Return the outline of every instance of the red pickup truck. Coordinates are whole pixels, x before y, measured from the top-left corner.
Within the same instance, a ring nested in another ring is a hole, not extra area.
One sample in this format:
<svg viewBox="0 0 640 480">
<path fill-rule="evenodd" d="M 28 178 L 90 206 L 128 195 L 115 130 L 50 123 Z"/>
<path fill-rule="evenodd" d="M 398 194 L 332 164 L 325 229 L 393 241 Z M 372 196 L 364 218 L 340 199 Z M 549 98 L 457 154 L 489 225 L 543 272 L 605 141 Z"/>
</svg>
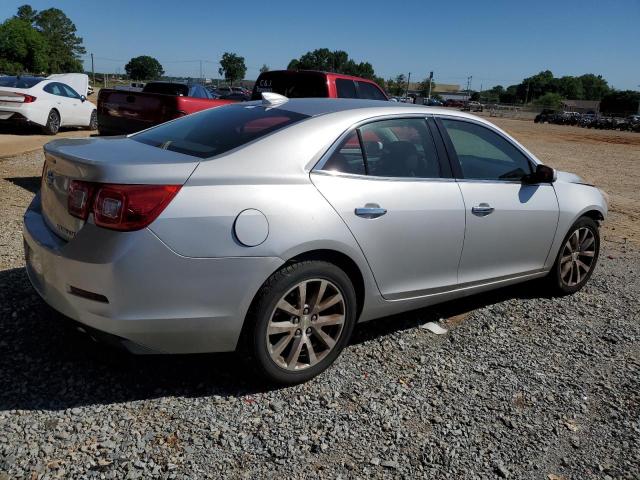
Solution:
<svg viewBox="0 0 640 480">
<path fill-rule="evenodd" d="M 292 98 L 322 97 L 327 98 L 355 98 L 388 101 L 388 97 L 376 83 L 368 79 L 335 73 L 306 70 L 281 70 L 261 73 L 255 83 L 252 94 L 252 100 L 260 100 L 262 92 L 274 92 Z"/>
<path fill-rule="evenodd" d="M 215 99 L 202 85 L 193 84 L 162 82 L 150 82 L 145 85 L 142 91 L 133 91 L 114 89 L 101 89 L 98 95 L 97 107 L 98 127 L 100 135 L 117 135 L 133 133 L 170 120 L 209 108 L 216 107 L 234 102 L 230 100 Z"/>
</svg>

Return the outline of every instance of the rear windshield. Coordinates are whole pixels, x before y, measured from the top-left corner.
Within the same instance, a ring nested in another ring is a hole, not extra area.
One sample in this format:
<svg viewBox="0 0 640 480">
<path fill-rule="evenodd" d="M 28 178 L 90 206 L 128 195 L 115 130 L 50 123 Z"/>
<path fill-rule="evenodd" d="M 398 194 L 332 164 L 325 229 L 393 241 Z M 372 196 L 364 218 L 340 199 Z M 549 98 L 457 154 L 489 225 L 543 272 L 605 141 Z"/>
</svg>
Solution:
<svg viewBox="0 0 640 480">
<path fill-rule="evenodd" d="M 327 85 L 325 76 L 321 74 L 307 72 L 286 71 L 282 72 L 267 72 L 260 75 L 256 81 L 252 94 L 252 100 L 261 100 L 261 92 L 273 92 L 291 98 L 321 98 L 328 97 Z"/>
<path fill-rule="evenodd" d="M 8 76 L 0 76 L 0 87 L 4 87 L 19 88 L 27 89 L 32 87 L 44 79 L 40 77 Z"/>
<path fill-rule="evenodd" d="M 309 117 L 303 114 L 274 108 L 265 108 L 260 105 L 230 105 L 224 107 L 214 108 L 170 122 L 132 136 L 132 139 L 152 146 L 201 158 L 209 158 L 223 153 L 238 147 Z"/>
<path fill-rule="evenodd" d="M 184 96 L 188 96 L 189 91 L 189 87 L 187 85 L 178 83 L 169 83 L 155 82 L 146 84 L 144 88 L 143 87 L 143 92 L 148 93 L 154 93 L 170 95 L 178 96 L 180 95 Z"/>
</svg>

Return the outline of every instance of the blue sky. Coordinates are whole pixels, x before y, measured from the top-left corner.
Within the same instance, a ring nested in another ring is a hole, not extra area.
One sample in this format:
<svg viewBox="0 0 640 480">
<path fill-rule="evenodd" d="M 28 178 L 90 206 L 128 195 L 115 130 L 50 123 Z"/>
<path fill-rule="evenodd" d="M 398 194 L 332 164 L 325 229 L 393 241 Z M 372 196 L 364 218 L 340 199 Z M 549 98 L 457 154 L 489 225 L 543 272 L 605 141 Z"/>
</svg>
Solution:
<svg viewBox="0 0 640 480">
<path fill-rule="evenodd" d="M 30 5 L 39 10 L 54 6 L 64 10 L 76 25 L 88 52 L 94 52 L 97 71 L 123 72 L 125 63 L 133 56 L 147 54 L 160 59 L 167 74 L 198 76 L 201 58 L 206 77 L 217 76 L 218 62 L 223 52 L 232 51 L 244 56 L 248 67 L 247 78 L 254 79 L 264 62 L 272 69 L 285 68 L 290 59 L 316 48 L 343 49 L 357 61 L 370 61 L 379 75 L 387 78 L 410 71 L 413 78 L 422 79 L 433 69 L 435 82 L 465 84 L 467 76 L 473 75 L 472 88 L 513 84 L 548 67 L 556 76 L 589 73 L 602 74 L 615 87 L 621 89 L 640 89 L 640 0 L 539 0 L 534 2 L 506 1 L 365 1 L 242 1 L 215 2 L 210 0 L 102 0 L 31 0 Z M 18 6 L 27 1 L 1 0 L 0 21 L 14 14 Z"/>
</svg>

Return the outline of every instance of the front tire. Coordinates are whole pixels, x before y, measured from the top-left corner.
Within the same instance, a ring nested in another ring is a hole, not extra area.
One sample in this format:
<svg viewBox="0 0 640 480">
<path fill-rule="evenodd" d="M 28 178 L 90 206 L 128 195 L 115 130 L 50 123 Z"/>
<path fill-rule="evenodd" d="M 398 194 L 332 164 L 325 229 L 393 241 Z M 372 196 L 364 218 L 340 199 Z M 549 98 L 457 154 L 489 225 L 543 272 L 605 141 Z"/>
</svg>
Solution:
<svg viewBox="0 0 640 480">
<path fill-rule="evenodd" d="M 59 113 L 56 110 L 52 109 L 49 113 L 46 124 L 43 128 L 44 133 L 48 135 L 56 135 L 59 130 L 61 121 Z"/>
<path fill-rule="evenodd" d="M 582 217 L 573 225 L 564 239 L 552 270 L 549 275 L 550 283 L 555 292 L 561 295 L 572 294 L 582 289 L 591 276 L 596 266 L 599 255 L 600 241 L 598 223 L 589 217 Z"/>
<path fill-rule="evenodd" d="M 260 373 L 270 382 L 287 385 L 304 382 L 319 374 L 331 365 L 348 343 L 356 321 L 356 297 L 353 285 L 346 273 L 335 265 L 324 261 L 304 261 L 285 266 L 269 278 L 258 293 L 249 312 L 244 333 L 249 352 Z"/>
</svg>

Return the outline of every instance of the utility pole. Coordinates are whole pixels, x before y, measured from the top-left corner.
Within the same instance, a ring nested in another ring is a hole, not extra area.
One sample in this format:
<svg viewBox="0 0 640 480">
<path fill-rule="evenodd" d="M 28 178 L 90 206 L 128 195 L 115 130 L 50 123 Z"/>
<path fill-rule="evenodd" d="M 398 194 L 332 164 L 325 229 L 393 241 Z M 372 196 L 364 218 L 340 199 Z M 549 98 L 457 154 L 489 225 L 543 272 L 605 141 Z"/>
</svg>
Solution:
<svg viewBox="0 0 640 480">
<path fill-rule="evenodd" d="M 429 81 L 428 96 L 428 100 L 432 99 L 431 98 L 432 83 L 433 75 L 433 71 L 431 71 L 429 77 Z"/>
<path fill-rule="evenodd" d="M 525 98 L 524 105 L 526 105 L 528 98 L 530 84 L 530 80 L 527 84 L 526 93 Z"/>
<path fill-rule="evenodd" d="M 472 79 L 472 75 L 471 75 L 467 77 L 467 87 L 466 91 L 467 95 L 467 102 L 469 99 L 470 95 L 470 91 Z"/>
<path fill-rule="evenodd" d="M 91 60 L 92 74 L 92 78 L 93 86 L 95 89 L 95 77 L 94 60 L 94 55 L 95 54 L 91 53 Z"/>
<path fill-rule="evenodd" d="M 408 98 L 408 89 L 409 91 L 410 80 L 411 72 L 408 73 L 407 85 L 405 93 L 405 98 Z"/>
<path fill-rule="evenodd" d="M 203 77 L 202 60 L 199 61 L 200 67 L 200 83 L 203 84 L 204 84 Z"/>
</svg>

